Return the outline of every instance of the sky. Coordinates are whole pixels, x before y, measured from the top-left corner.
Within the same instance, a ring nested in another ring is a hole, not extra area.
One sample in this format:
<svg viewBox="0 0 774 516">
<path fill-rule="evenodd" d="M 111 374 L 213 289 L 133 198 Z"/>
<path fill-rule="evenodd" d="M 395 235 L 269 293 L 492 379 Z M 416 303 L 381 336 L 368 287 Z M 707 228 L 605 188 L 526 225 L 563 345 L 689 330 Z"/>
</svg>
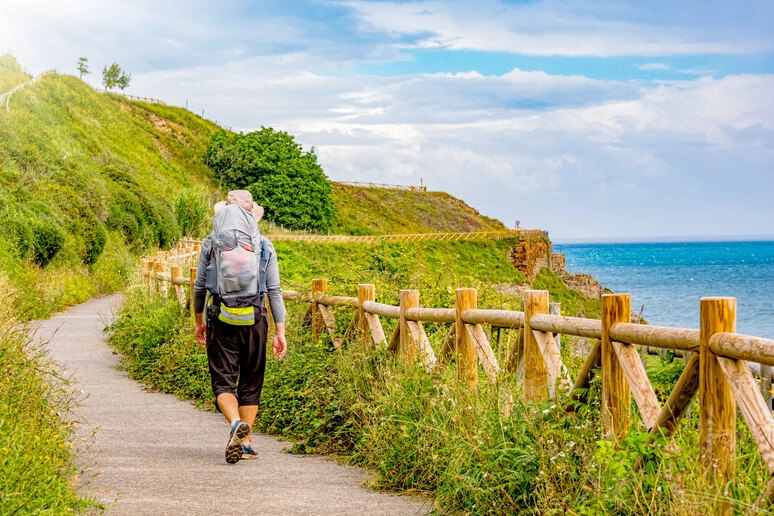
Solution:
<svg viewBox="0 0 774 516">
<path fill-rule="evenodd" d="M 313 149 L 330 180 L 428 186 L 429 191 L 446 191 L 508 226 L 544 229 L 554 242 L 624 240 L 774 237 L 774 4 L 771 0 L 621 1 L 387 1 L 331 0 L 204 1 L 0 0 L 0 52 L 10 52 L 33 75 L 49 69 L 77 75 L 77 58 L 86 56 L 91 73 L 83 79 L 100 88 L 102 67 L 116 62 L 133 77 L 125 93 L 156 98 L 188 109 L 234 131 L 249 132 L 265 126 L 291 133 L 306 151 Z"/>
</svg>

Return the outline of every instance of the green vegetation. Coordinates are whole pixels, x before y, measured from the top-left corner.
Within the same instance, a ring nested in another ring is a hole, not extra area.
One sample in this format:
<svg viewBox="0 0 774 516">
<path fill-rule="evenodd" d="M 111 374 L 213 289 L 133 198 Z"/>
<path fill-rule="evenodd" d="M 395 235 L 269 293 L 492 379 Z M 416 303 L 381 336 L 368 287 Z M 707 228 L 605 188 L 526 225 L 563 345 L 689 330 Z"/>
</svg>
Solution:
<svg viewBox="0 0 774 516">
<path fill-rule="evenodd" d="M 15 92 L 9 102 L 10 113 L 0 110 L 0 238 L 1 272 L 5 273 L 14 287 L 25 294 L 12 301 L 23 318 L 39 318 L 97 294 L 120 289 L 135 264 L 134 254 L 173 243 L 181 234 L 174 201 L 192 187 L 207 202 L 207 192 L 215 191 L 208 168 L 201 162 L 207 143 L 216 126 L 182 109 L 126 101 L 123 97 L 100 93 L 74 77 L 49 74 Z M 11 55 L 0 58 L 0 84 L 24 83 L 27 78 Z M 191 213 L 180 213 L 187 230 L 194 234 L 202 228 L 191 226 Z"/>
<path fill-rule="evenodd" d="M 173 243 L 180 235 L 180 225 L 196 233 L 195 214 L 188 209 L 177 219 L 175 202 L 193 188 L 209 207 L 208 192 L 216 191 L 209 171 L 202 161 L 206 145 L 216 126 L 184 110 L 127 101 L 121 96 L 99 93 L 75 77 L 51 73 L 15 91 L 0 108 L 0 291 L 4 292 L 0 303 L 0 457 L 0 514 L 72 513 L 86 511 L 95 504 L 77 495 L 77 471 L 72 464 L 72 422 L 66 413 L 76 401 L 42 350 L 29 347 L 26 328 L 18 327 L 16 322 L 42 318 L 93 296 L 123 289 L 132 271 L 136 270 L 138 253 Z M 31 79 L 11 55 L 0 56 L 0 95 Z"/>
<path fill-rule="evenodd" d="M 212 203 L 224 197 L 221 188 L 249 188 L 266 210 L 266 218 L 282 226 L 353 234 L 497 231 L 506 227 L 447 195 L 329 184 L 312 151 L 304 152 L 289 134 L 266 128 L 248 135 L 228 135 L 211 123 L 183 109 L 129 101 L 122 96 L 96 91 L 75 77 L 49 74 L 15 92 L 0 116 L 0 286 L 9 294 L 2 307 L 22 320 L 40 318 L 96 295 L 124 289 L 136 268 L 138 255 L 175 242 L 182 235 L 205 236 Z M 260 426 L 296 441 L 295 451 L 340 453 L 377 471 L 377 485 L 394 489 L 414 489 L 434 493 L 444 511 L 468 513 L 547 507 L 617 510 L 627 484 L 627 496 L 638 489 L 634 479 L 615 479 L 600 469 L 588 471 L 588 462 L 620 461 L 615 450 L 600 450 L 594 405 L 571 427 L 551 407 L 511 405 L 511 397 L 519 399 L 519 383 L 508 377 L 495 387 L 483 383 L 477 393 L 466 392 L 456 381 L 453 366 L 430 376 L 415 368 L 404 368 L 384 351 L 349 350 L 336 354 L 327 340 L 313 341 L 303 323 L 304 306 L 292 307 L 289 328 L 291 355 L 282 363 L 271 362 Z M 396 244 L 315 244 L 276 241 L 285 287 L 306 291 L 313 277 L 328 277 L 330 294 L 354 296 L 357 283 L 376 283 L 378 300 L 395 305 L 401 289 L 419 289 L 422 306 L 452 307 L 455 287 L 477 287 L 480 307 L 519 309 L 522 300 L 507 293 L 527 282 L 506 258 L 514 240 Z M 27 346 L 13 319 L 4 318 L 0 356 L 0 442 L 6 443 L 0 479 L 0 513 L 23 512 L 78 512 L 94 505 L 73 492 L 76 476 L 70 461 L 71 423 L 57 420 L 74 402 L 64 382 L 53 375 L 44 354 Z M 145 299 L 139 289 L 129 288 L 122 315 L 112 329 L 111 343 L 127 357 L 126 366 L 133 377 L 211 408 L 206 355 L 176 305 L 166 301 Z M 544 271 L 535 284 L 562 302 L 566 313 L 598 314 L 598 302 L 568 290 L 560 278 Z M 0 57 L 0 94 L 31 79 L 10 55 Z M 565 464 L 555 443 L 572 443 L 577 455 L 551 477 L 540 477 L 555 464 Z M 442 324 L 426 324 L 425 328 L 437 352 L 449 328 Z M 599 506 L 586 487 L 610 486 L 612 496 Z M 349 312 L 337 310 L 338 331 L 345 331 Z M 505 341 L 497 350 L 500 361 L 514 332 L 503 332 Z M 749 499 L 748 491 L 733 492 L 737 500 Z M 674 369 L 659 381 L 674 381 Z M 396 323 L 384 321 L 386 332 Z M 205 155 L 216 172 L 205 166 Z"/>
<path fill-rule="evenodd" d="M 111 90 L 116 87 L 122 90 L 129 86 L 131 79 L 131 75 L 122 70 L 118 64 L 114 62 L 108 68 L 107 64 L 102 71 L 103 84 L 106 90 Z M 78 71 L 82 71 L 80 67 Z"/>
<path fill-rule="evenodd" d="M 79 73 L 79 79 L 82 79 L 83 75 L 91 73 L 88 68 L 88 58 L 84 57 L 79 57 L 76 70 L 77 69 Z"/>
<path fill-rule="evenodd" d="M 332 193 L 338 214 L 334 229 L 336 233 L 359 235 L 448 232 L 491 231 L 502 231 L 507 229 L 501 222 L 484 216 L 454 197 L 442 192 L 416 192 L 378 188 L 370 188 L 339 183 L 332 183 Z"/>
<path fill-rule="evenodd" d="M 9 54 L 0 55 L 0 96 L 9 91 L 18 85 L 29 81 L 32 77 L 26 72 L 23 69 L 13 56 Z"/>
<path fill-rule="evenodd" d="M 406 366 L 384 349 L 364 348 L 353 343 L 337 351 L 327 337 L 314 341 L 303 320 L 307 304 L 290 303 L 287 323 L 290 351 L 284 361 L 269 360 L 257 428 L 293 442 L 292 453 L 333 453 L 351 464 L 369 467 L 374 471 L 373 485 L 378 488 L 431 494 L 440 514 L 715 514 L 718 503 L 730 502 L 735 512 L 742 512 L 755 500 L 768 479 L 766 468 L 744 422 L 738 423 L 738 477 L 723 490 L 715 490 L 706 483 L 698 459 L 698 406 L 672 439 L 658 438 L 654 446 L 646 445 L 649 435 L 641 424 L 634 424 L 619 450 L 601 437 L 599 369 L 588 391 L 591 404 L 576 404 L 575 414 L 568 415 L 563 406 L 571 402 L 522 404 L 521 385 L 515 375 L 501 375 L 496 384 L 488 383 L 482 370 L 477 391 L 472 392 L 457 380 L 454 364 L 428 375 L 420 366 Z M 212 409 L 204 349 L 194 341 L 190 318 L 181 315 L 175 301 L 151 300 L 134 289 L 111 331 L 110 342 L 127 358 L 126 366 L 133 377 Z M 491 290 L 481 290 L 479 306 L 516 308 L 520 302 Z M 423 306 L 438 306 L 434 301 L 446 298 L 448 286 L 441 280 L 436 289 L 425 285 L 420 292 Z M 443 324 L 424 324 L 431 343 L 437 354 L 449 327 Z M 336 308 L 337 330 L 341 336 L 353 311 L 348 308 Z M 677 376 L 651 376 L 659 392 L 670 391 Z M 494 349 L 501 364 L 516 332 L 506 332 L 502 344 Z M 401 282 L 381 285 L 376 294 L 397 292 Z M 640 456 L 646 457 L 642 472 L 634 468 Z M 579 365 L 567 360 L 574 376 Z M 391 274 L 368 272 L 384 279 Z M 392 329 L 386 319 L 382 321 L 388 332 Z"/>
<path fill-rule="evenodd" d="M 243 134 L 230 135 L 223 131 L 216 132 L 207 146 L 207 162 L 227 189 L 249 189 L 265 210 L 266 219 L 289 228 L 326 230 L 330 228 L 335 211 L 330 192 L 330 183 L 318 163 L 313 149 L 305 152 L 292 136 L 285 132 L 263 127 L 259 131 Z"/>
<path fill-rule="evenodd" d="M 44 513 L 61 514 L 81 512 L 98 506 L 93 500 L 80 498 L 74 488 L 78 480 L 78 469 L 71 463 L 74 456 L 74 427 L 69 415 L 77 402 L 77 397 L 66 379 L 59 376 L 43 350 L 30 344 L 27 328 L 19 326 L 13 314 L 9 298 L 14 294 L 7 280 L 0 276 L 0 392 L 0 514 L 37 514 Z"/>
</svg>

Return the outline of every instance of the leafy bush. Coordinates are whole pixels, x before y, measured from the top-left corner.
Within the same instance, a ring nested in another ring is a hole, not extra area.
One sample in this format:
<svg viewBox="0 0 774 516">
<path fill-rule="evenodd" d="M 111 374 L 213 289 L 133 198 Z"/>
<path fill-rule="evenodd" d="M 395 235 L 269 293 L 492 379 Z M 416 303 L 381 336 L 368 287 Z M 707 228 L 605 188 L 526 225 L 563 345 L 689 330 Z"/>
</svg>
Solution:
<svg viewBox="0 0 774 516">
<path fill-rule="evenodd" d="M 216 132 L 209 142 L 206 155 L 207 163 L 224 186 L 230 189 L 247 189 L 252 192 L 256 201 L 264 207 L 266 219 L 296 229 L 315 229 L 322 230 L 330 228 L 335 214 L 335 208 L 331 196 L 330 184 L 318 162 L 313 150 L 305 152 L 292 136 L 285 132 L 263 127 L 259 131 L 243 134 L 228 135 L 225 131 Z"/>
</svg>

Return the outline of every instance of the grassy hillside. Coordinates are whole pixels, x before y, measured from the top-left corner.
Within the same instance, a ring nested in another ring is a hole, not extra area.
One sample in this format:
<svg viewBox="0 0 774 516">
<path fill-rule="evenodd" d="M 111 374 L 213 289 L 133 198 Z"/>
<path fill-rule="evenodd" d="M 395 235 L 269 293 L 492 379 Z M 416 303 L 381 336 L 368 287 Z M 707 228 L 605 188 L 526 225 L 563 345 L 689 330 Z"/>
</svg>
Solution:
<svg viewBox="0 0 774 516">
<path fill-rule="evenodd" d="M 67 75 L 49 74 L 13 93 L 9 100 L 10 113 L 0 109 L 0 262 L 12 285 L 26 294 L 17 298 L 17 307 L 24 318 L 39 317 L 99 293 L 121 288 L 134 261 L 131 253 L 168 244 L 180 236 L 173 207 L 176 196 L 189 189 L 206 194 L 216 189 L 201 158 L 215 125 L 185 110 L 127 101 L 122 96 L 100 93 L 77 78 Z M 0 84 L 10 85 L 27 80 L 13 58 L 6 56 L 0 62 Z"/>
<path fill-rule="evenodd" d="M 0 55 L 0 96 L 19 84 L 29 81 L 32 77 L 28 74 L 27 74 L 13 56 L 7 54 L 3 55 Z"/>
<path fill-rule="evenodd" d="M 484 216 L 458 199 L 442 192 L 416 192 L 378 188 L 370 188 L 339 183 L 332 183 L 333 198 L 338 212 L 337 233 L 360 235 L 402 233 L 458 232 L 481 231 L 497 231 L 507 229 L 501 222 Z"/>
</svg>

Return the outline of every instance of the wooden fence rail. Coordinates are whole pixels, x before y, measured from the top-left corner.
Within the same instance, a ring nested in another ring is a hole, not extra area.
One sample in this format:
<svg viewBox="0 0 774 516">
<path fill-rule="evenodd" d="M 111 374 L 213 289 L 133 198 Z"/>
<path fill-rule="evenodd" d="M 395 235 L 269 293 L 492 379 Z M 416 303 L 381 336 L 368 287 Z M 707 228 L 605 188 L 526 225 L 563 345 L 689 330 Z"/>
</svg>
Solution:
<svg viewBox="0 0 774 516">
<path fill-rule="evenodd" d="M 472 232 L 446 233 L 391 234 L 385 235 L 320 235 L 298 234 L 285 234 L 281 233 L 275 234 L 270 237 L 272 241 L 299 241 L 317 243 L 404 243 L 430 241 L 461 241 L 541 238 L 547 236 L 544 230 L 509 230 L 507 231 Z"/>
<path fill-rule="evenodd" d="M 550 315 L 548 291 L 528 290 L 524 293 L 524 311 L 478 309 L 476 289 L 457 289 L 455 308 L 422 308 L 417 290 L 402 290 L 398 307 L 376 302 L 375 285 L 358 284 L 357 297 L 327 295 L 327 279 L 314 280 L 309 293 L 283 291 L 285 300 L 310 304 L 307 313 L 314 339 L 327 332 L 337 348 L 356 342 L 389 348 L 407 363 L 420 362 L 429 373 L 455 359 L 458 379 L 476 388 L 480 368 L 491 382 L 503 373 L 523 372 L 525 400 L 531 402 L 562 399 L 562 391 L 572 399 L 583 399 L 578 390 L 587 386 L 595 370 L 601 365 L 602 389 L 602 429 L 606 438 L 618 443 L 631 424 L 629 406 L 632 398 L 645 427 L 654 435 L 662 431 L 668 437 L 675 431 L 695 396 L 699 397 L 700 444 L 699 459 L 711 481 L 721 484 L 733 476 L 737 407 L 747 425 L 770 474 L 774 475 L 774 421 L 767 397 L 762 394 L 747 361 L 774 367 L 774 340 L 736 334 L 736 302 L 734 298 L 703 298 L 700 303 L 700 330 L 631 324 L 630 295 L 624 294 L 603 295 L 601 320 Z M 196 274 L 197 247 L 186 241 L 181 249 L 141 261 L 144 285 L 150 295 L 170 295 L 187 307 L 192 297 L 181 290 Z M 645 346 L 690 353 L 686 366 L 664 405 L 659 404 L 636 346 Z M 560 334 L 597 340 L 576 378 L 572 380 L 564 364 L 555 338 Z M 507 363 L 500 366 L 483 326 L 519 329 L 519 336 L 507 351 Z M 437 357 L 423 328 L 423 322 L 448 323 L 450 327 Z M 336 333 L 334 306 L 354 311 L 343 337 Z M 774 503 L 774 480 L 770 480 L 756 504 L 756 508 Z M 396 329 L 389 339 L 385 334 L 379 317 L 397 320 Z M 182 277 L 183 265 L 189 265 L 189 278 Z M 724 505 L 719 512 L 730 514 L 730 506 Z"/>
</svg>

